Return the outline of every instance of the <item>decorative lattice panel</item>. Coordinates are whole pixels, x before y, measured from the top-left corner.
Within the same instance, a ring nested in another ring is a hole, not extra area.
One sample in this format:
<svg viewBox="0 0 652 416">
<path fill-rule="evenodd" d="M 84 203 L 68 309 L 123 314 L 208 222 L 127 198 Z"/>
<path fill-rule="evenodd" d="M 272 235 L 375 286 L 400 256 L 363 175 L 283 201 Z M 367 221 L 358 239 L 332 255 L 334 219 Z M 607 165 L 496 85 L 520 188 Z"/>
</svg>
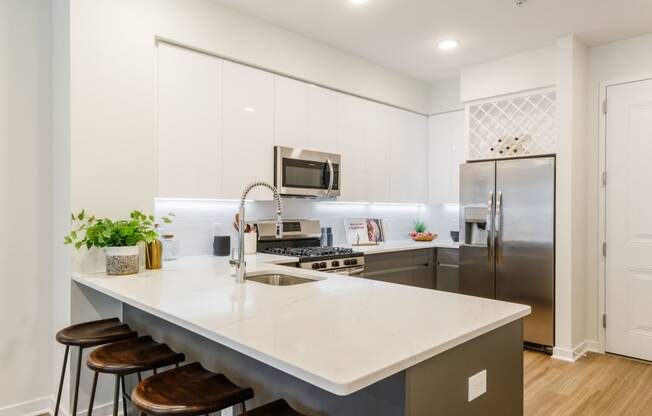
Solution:
<svg viewBox="0 0 652 416">
<path fill-rule="evenodd" d="M 525 96 L 521 96 L 490 102 L 469 105 L 469 132 L 468 143 L 469 159 L 488 159 L 556 153 L 556 125 L 555 121 L 556 103 L 556 92 L 551 91 Z"/>
</svg>

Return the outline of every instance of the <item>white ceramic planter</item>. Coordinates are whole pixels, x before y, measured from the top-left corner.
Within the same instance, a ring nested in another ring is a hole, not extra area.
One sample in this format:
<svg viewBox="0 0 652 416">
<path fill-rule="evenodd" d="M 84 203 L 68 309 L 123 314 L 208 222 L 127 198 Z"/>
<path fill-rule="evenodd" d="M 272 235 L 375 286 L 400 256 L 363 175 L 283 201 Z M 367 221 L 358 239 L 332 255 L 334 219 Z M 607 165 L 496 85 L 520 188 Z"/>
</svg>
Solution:
<svg viewBox="0 0 652 416">
<path fill-rule="evenodd" d="M 138 273 L 140 264 L 139 259 L 139 246 L 126 246 L 124 247 L 106 247 L 105 251 L 106 255 L 106 271 L 108 275 L 129 275 Z"/>
<path fill-rule="evenodd" d="M 247 254 L 256 254 L 257 250 L 257 233 L 244 233 L 244 253 Z"/>
</svg>

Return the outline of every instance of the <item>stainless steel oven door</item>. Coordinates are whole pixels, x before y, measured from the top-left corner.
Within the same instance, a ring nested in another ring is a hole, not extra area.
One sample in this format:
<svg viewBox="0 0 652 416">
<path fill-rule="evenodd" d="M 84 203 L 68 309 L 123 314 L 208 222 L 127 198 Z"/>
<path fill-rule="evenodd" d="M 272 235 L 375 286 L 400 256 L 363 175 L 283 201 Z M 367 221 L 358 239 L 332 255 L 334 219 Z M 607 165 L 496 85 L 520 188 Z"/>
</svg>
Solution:
<svg viewBox="0 0 652 416">
<path fill-rule="evenodd" d="M 340 275 L 349 276 L 359 277 L 363 275 L 364 273 L 364 266 L 359 266 L 361 267 L 344 268 L 340 269 L 329 270 L 325 271 L 328 273 L 332 273 Z"/>
<path fill-rule="evenodd" d="M 279 146 L 275 146 L 274 177 L 274 184 L 282 195 L 287 196 L 314 197 L 335 197 L 340 195 L 341 183 L 341 159 L 340 155 L 307 150 Z"/>
</svg>

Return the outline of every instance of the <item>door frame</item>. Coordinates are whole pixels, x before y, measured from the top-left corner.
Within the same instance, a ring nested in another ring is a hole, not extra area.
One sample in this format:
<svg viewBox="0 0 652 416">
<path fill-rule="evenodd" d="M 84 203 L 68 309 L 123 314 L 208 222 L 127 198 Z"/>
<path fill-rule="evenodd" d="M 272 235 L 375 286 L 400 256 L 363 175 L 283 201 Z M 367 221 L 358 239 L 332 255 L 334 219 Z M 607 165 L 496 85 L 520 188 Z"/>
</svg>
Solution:
<svg viewBox="0 0 652 416">
<path fill-rule="evenodd" d="M 607 87 L 650 80 L 652 80 L 652 73 L 633 76 L 620 78 L 602 82 L 600 84 L 597 108 L 599 115 L 599 125 L 598 138 L 599 144 L 598 173 L 599 195 L 598 229 L 599 233 L 595 248 L 597 254 L 598 268 L 598 314 L 597 318 L 598 326 L 598 348 L 600 353 L 606 353 L 606 329 L 602 323 L 603 316 L 606 314 L 606 303 L 607 299 L 606 286 L 607 277 L 606 272 L 606 258 L 603 254 L 602 244 L 607 242 L 606 237 L 606 210 L 607 198 L 606 187 L 603 182 L 602 175 L 607 170 L 606 161 L 607 151 L 606 147 L 607 141 L 606 133 L 607 123 L 607 113 L 604 112 L 602 107 L 603 103 L 607 97 Z"/>
</svg>

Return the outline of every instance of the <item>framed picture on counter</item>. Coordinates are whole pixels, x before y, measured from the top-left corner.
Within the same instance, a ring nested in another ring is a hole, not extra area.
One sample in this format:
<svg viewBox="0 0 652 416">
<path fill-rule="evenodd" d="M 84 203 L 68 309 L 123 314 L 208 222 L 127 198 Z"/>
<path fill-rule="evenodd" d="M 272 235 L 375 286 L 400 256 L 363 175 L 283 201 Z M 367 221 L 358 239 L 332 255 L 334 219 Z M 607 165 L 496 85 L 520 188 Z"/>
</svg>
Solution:
<svg viewBox="0 0 652 416">
<path fill-rule="evenodd" d="M 373 242 L 381 242 L 385 241 L 384 228 L 382 219 L 370 218 L 359 218 L 355 219 L 345 219 L 344 222 L 345 233 L 347 244 L 363 244 Z"/>
</svg>

